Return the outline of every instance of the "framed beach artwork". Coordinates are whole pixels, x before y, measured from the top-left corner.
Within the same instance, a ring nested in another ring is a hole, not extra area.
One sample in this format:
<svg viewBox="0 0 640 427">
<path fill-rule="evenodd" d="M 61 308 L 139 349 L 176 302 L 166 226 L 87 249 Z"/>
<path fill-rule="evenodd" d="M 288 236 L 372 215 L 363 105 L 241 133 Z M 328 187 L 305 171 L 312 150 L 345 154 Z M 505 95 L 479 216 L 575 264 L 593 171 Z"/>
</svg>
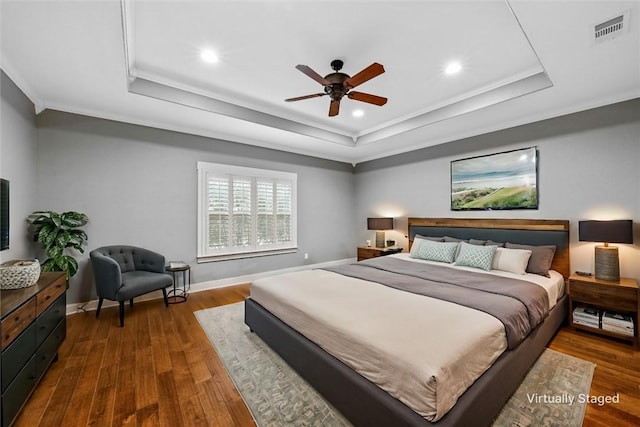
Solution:
<svg viewBox="0 0 640 427">
<path fill-rule="evenodd" d="M 457 211 L 468 210 L 538 209 L 538 203 L 537 167 L 538 159 L 537 146 L 521 149 L 457 160 L 451 162 L 451 209 Z"/>
</svg>

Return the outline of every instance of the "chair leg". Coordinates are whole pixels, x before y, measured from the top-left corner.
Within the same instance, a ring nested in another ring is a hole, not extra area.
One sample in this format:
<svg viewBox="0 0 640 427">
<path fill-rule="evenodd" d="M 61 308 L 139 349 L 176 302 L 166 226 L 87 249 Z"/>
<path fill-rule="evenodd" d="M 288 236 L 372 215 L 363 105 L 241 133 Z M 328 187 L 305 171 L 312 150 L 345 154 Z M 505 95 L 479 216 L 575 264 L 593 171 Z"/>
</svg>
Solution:
<svg viewBox="0 0 640 427">
<path fill-rule="evenodd" d="M 168 307 L 169 303 L 168 302 L 168 298 L 166 288 L 162 288 L 163 297 L 164 297 L 165 306 Z"/>
<path fill-rule="evenodd" d="M 120 301 L 119 304 L 119 311 L 120 323 L 120 327 L 123 327 L 124 325 L 124 301 Z"/>
<path fill-rule="evenodd" d="M 104 298 L 99 298 L 98 304 L 96 312 L 96 317 L 97 319 L 100 313 Z"/>
</svg>

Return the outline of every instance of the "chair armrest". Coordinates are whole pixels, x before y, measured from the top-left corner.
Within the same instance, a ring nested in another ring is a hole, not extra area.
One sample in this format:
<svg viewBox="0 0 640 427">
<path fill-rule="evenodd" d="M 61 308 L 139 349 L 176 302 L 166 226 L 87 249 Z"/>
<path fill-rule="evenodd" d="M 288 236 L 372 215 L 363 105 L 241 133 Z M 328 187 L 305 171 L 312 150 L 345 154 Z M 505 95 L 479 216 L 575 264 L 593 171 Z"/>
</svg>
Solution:
<svg viewBox="0 0 640 427">
<path fill-rule="evenodd" d="M 165 257 L 160 254 L 150 250 L 142 248 L 136 248 L 133 252 L 133 257 L 136 270 L 140 270 L 159 273 L 165 273 Z"/>
<path fill-rule="evenodd" d="M 120 268 L 117 262 L 113 259 L 97 251 L 90 251 L 90 258 L 94 272 L 94 276 L 96 284 L 96 289 L 98 297 L 114 300 L 117 292 L 122 286 L 122 277 Z"/>
</svg>

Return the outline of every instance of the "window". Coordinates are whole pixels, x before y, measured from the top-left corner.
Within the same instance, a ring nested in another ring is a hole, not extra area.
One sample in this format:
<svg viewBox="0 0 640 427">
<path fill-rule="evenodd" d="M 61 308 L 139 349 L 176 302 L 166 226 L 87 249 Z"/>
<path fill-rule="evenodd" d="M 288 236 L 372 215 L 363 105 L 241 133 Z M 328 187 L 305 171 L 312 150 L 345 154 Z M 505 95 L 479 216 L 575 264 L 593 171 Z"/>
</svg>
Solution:
<svg viewBox="0 0 640 427">
<path fill-rule="evenodd" d="M 293 252 L 296 248 L 296 196 L 297 174 L 291 173 L 211 163 L 198 162 L 198 260 L 228 259 L 241 257 Z"/>
</svg>

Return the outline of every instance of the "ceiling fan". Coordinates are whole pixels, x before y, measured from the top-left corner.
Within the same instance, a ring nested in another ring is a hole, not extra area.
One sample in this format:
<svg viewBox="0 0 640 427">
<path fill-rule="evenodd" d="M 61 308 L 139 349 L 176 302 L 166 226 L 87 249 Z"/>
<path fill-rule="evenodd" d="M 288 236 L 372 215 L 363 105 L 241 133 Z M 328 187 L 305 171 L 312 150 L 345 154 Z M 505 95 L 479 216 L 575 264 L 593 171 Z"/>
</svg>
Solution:
<svg viewBox="0 0 640 427">
<path fill-rule="evenodd" d="M 295 68 L 324 86 L 324 92 L 287 99 L 285 101 L 290 102 L 329 95 L 331 99 L 328 116 L 332 117 L 338 115 L 341 100 L 345 95 L 350 99 L 381 106 L 387 103 L 387 98 L 361 92 L 351 91 L 355 87 L 385 72 L 383 65 L 375 62 L 352 77 L 339 71 L 343 68 L 343 61 L 337 59 L 331 62 L 331 66 L 334 72 L 323 77 L 306 65 L 297 65 Z"/>
</svg>

